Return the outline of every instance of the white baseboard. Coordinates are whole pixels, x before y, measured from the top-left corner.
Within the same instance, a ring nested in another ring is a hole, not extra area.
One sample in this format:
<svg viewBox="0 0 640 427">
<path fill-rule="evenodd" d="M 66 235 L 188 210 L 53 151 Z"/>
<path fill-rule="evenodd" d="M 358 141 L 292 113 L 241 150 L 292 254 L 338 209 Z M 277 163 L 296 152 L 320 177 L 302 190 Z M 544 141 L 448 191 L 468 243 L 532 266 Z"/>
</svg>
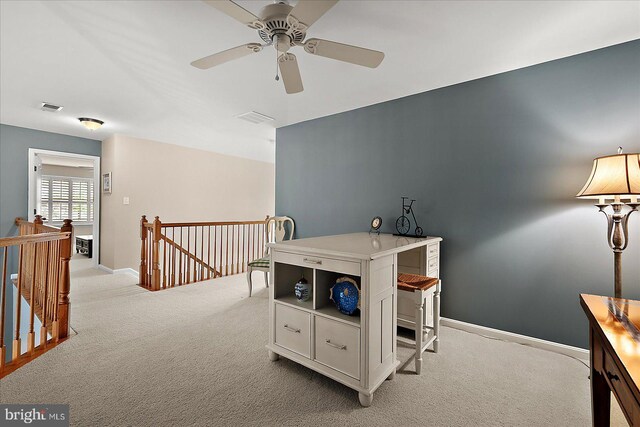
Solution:
<svg viewBox="0 0 640 427">
<path fill-rule="evenodd" d="M 139 275 L 137 271 L 131 268 L 113 269 L 112 269 L 101 264 L 100 265 L 99 263 L 98 268 L 99 269 L 106 272 L 110 274 L 128 274 L 133 276 L 137 279 Z"/>
<path fill-rule="evenodd" d="M 98 269 L 106 272 L 110 274 L 113 274 L 113 270 L 112 269 L 105 266 L 101 264 L 98 264 L 97 267 Z"/>
<path fill-rule="evenodd" d="M 115 274 L 128 274 L 133 276 L 137 279 L 139 275 L 138 271 L 135 270 L 131 268 L 123 268 L 121 269 L 117 269 L 112 272 Z"/>
<path fill-rule="evenodd" d="M 588 362 L 589 360 L 589 350 L 527 336 L 500 330 L 477 325 L 448 318 L 442 317 L 440 323 L 441 325 L 477 334 L 525 345 L 573 357 Z"/>
</svg>

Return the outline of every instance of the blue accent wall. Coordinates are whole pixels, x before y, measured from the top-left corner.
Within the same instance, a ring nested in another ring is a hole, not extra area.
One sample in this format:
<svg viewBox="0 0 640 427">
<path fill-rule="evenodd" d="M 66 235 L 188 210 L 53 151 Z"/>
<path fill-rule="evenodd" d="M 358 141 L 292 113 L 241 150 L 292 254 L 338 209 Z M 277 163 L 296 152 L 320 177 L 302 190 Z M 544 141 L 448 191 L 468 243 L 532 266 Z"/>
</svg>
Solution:
<svg viewBox="0 0 640 427">
<path fill-rule="evenodd" d="M 619 144 L 628 152 L 640 152 L 640 40 L 614 46 L 277 129 L 276 147 L 276 213 L 295 218 L 297 238 L 366 231 L 373 216 L 383 217 L 383 232 L 394 232 L 396 218 L 401 214 L 401 196 L 414 197 L 416 215 L 426 234 L 442 236 L 441 275 L 443 281 L 442 312 L 445 317 L 580 347 L 588 347 L 587 323 L 579 303 L 579 293 L 613 294 L 613 255 L 606 242 L 606 220 L 589 201 L 574 198 L 589 177 L 594 157 L 615 154 Z M 630 219 L 631 241 L 623 256 L 624 296 L 640 300 L 640 213 Z"/>
<path fill-rule="evenodd" d="M 33 148 L 96 156 L 101 156 L 101 141 L 75 137 L 13 126 L 0 124 L 0 237 L 14 236 L 18 233 L 14 223 L 16 217 L 27 217 L 28 201 L 28 149 Z M 9 262 L 9 270 L 5 287 L 7 294 L 7 315 L 12 316 L 13 287 L 10 281 L 10 273 L 17 273 L 17 260 L 12 255 Z M 10 330 L 10 324 L 5 331 L 5 345 L 7 345 L 7 353 L 11 353 L 11 346 L 12 334 Z"/>
</svg>

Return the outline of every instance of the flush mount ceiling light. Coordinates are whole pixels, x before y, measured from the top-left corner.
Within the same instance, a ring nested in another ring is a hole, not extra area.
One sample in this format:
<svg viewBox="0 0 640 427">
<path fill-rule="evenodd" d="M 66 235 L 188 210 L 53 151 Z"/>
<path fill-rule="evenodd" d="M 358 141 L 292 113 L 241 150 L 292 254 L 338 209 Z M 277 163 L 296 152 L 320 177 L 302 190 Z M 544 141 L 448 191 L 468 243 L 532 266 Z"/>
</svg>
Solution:
<svg viewBox="0 0 640 427">
<path fill-rule="evenodd" d="M 105 123 L 102 121 L 97 119 L 89 118 L 83 118 L 85 117 L 77 119 L 86 127 L 86 128 L 93 131 L 98 129 Z"/>
</svg>

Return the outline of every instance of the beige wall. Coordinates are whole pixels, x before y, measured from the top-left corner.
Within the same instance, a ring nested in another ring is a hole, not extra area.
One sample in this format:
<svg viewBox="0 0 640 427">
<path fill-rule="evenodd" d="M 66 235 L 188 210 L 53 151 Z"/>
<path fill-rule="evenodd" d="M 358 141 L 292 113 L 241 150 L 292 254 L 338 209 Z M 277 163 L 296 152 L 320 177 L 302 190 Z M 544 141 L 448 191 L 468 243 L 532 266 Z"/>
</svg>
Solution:
<svg viewBox="0 0 640 427">
<path fill-rule="evenodd" d="M 274 213 L 275 183 L 275 164 L 224 155 L 180 146 L 116 135 L 102 142 L 101 173 L 112 172 L 112 194 L 101 194 L 101 243 L 100 264 L 113 269 L 128 268 L 138 269 L 140 252 L 139 223 L 141 215 L 145 214 L 151 222 L 156 215 L 164 222 L 190 221 L 258 220 Z M 123 205 L 123 197 L 128 197 L 130 205 Z"/>
</svg>

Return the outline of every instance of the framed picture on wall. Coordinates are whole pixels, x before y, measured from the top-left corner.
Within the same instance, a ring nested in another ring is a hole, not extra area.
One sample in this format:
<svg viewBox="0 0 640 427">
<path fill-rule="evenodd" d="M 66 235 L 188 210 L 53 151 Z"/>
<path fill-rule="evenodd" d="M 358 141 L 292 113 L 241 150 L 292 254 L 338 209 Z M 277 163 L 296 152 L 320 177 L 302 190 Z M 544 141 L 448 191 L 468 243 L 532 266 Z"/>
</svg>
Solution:
<svg viewBox="0 0 640 427">
<path fill-rule="evenodd" d="M 102 192 L 105 193 L 112 193 L 112 173 L 110 172 L 102 175 Z"/>
</svg>

